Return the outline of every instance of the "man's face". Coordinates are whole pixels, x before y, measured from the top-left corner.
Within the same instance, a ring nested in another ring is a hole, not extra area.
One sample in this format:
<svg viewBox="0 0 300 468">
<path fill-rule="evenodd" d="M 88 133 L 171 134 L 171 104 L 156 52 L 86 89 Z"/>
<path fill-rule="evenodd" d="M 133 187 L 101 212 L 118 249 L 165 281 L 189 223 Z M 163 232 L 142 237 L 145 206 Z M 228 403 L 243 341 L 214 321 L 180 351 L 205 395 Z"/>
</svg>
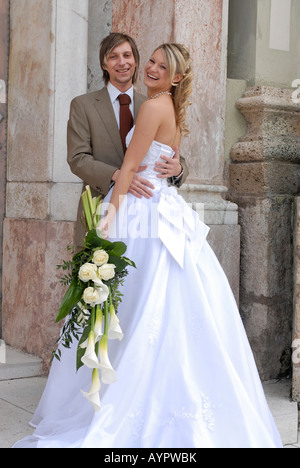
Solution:
<svg viewBox="0 0 300 468">
<path fill-rule="evenodd" d="M 109 74 L 110 78 L 110 82 L 122 92 L 127 91 L 132 85 L 132 79 L 134 75 L 136 67 L 136 62 L 132 50 L 131 46 L 129 42 L 125 42 L 120 45 L 114 48 L 107 58 L 107 64 L 103 67 Z"/>
</svg>

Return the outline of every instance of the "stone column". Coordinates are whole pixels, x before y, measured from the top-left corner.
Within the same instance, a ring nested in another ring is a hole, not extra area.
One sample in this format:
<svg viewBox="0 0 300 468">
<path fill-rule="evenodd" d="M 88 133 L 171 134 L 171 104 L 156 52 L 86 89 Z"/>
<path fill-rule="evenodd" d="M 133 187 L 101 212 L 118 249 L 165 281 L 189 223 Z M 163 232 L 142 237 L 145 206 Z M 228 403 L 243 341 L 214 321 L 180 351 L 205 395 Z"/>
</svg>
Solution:
<svg viewBox="0 0 300 468">
<path fill-rule="evenodd" d="M 300 107 L 292 101 L 292 90 L 260 86 L 256 86 L 248 89 L 237 105 L 247 121 L 248 133 L 232 148 L 231 155 L 233 162 L 230 167 L 231 190 L 232 200 L 238 204 L 240 209 L 241 239 L 241 277 L 240 306 L 241 312 L 262 379 L 266 380 L 273 379 L 285 374 L 290 366 L 290 355 L 293 308 L 293 238 L 292 225 L 294 196 L 299 193 L 300 183 Z"/>
<path fill-rule="evenodd" d="M 88 0 L 47 0 L 11 0 L 11 37 L 10 60 L 7 181 L 6 204 L 6 217 L 4 225 L 3 288 L 3 338 L 12 346 L 43 357 L 47 360 L 54 346 L 59 328 L 54 323 L 57 310 L 64 291 L 58 281 L 56 266 L 66 255 L 66 246 L 73 243 L 74 223 L 82 183 L 72 175 L 66 161 L 66 131 L 70 102 L 73 97 L 86 92 L 87 78 Z"/>
<path fill-rule="evenodd" d="M 190 176 L 181 192 L 188 202 L 204 203 L 204 221 L 211 226 L 210 241 L 220 259 L 229 278 L 237 299 L 239 286 L 239 227 L 237 223 L 238 214 L 236 205 L 226 201 L 227 188 L 223 178 L 224 166 L 224 146 L 226 94 L 228 0 L 213 0 L 208 2 L 203 0 L 183 0 L 179 2 L 154 0 L 130 0 L 126 2 L 119 0 L 113 0 L 113 30 L 126 32 L 135 38 L 141 54 L 141 68 L 138 89 L 146 94 L 143 84 L 143 69 L 150 55 L 157 46 L 164 42 L 181 42 L 188 46 L 192 54 L 195 75 L 193 96 L 188 121 L 191 135 L 182 141 L 181 154 L 186 158 L 189 168 Z"/>
<path fill-rule="evenodd" d="M 293 375 L 292 396 L 294 401 L 300 402 L 300 197 L 295 197 L 295 216 L 294 239 L 294 309 L 293 332 L 293 341 L 292 345 L 293 349 L 292 359 L 293 369 Z"/>
<path fill-rule="evenodd" d="M 2 289 L 1 285 L 2 281 L 2 244 L 3 222 L 5 214 L 5 201 L 6 179 L 6 137 L 7 115 L 7 89 L 8 67 L 9 35 L 9 0 L 5 0 L 0 3 L 0 303 L 2 298 Z M 0 306 L 0 338 L 2 328 L 1 324 L 2 320 L 1 313 L 1 303 Z"/>
</svg>

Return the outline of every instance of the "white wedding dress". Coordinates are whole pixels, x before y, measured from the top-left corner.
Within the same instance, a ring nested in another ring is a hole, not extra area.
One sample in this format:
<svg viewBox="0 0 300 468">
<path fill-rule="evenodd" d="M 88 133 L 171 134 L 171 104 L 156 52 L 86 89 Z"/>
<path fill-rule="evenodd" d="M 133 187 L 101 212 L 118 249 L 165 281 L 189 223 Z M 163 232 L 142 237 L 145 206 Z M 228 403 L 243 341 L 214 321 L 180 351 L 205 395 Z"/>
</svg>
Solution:
<svg viewBox="0 0 300 468">
<path fill-rule="evenodd" d="M 62 360 L 53 362 L 46 388 L 31 423 L 36 429 L 33 435 L 25 438 L 15 444 L 15 448 L 281 448 L 282 444 L 266 401 L 254 360 L 233 295 L 224 272 L 206 240 L 208 229 L 165 179 L 158 179 L 153 167 L 161 155 L 173 156 L 172 149 L 154 140 L 142 164 L 149 166 L 144 174 L 155 186 L 153 199 L 138 199 L 129 194 L 119 210 L 116 225 L 112 227 L 111 238 L 120 238 L 129 246 L 126 255 L 136 263 L 137 269 L 131 268 L 123 290 L 124 295 L 118 315 L 124 335 L 123 341 L 109 341 L 109 354 L 112 365 L 117 373 L 117 382 L 101 387 L 101 410 L 95 414 L 91 405 L 83 396 L 80 390 L 88 391 L 91 383 L 91 371 L 84 367 L 75 373 L 75 356 L 77 344 L 70 350 L 62 349 Z"/>
</svg>

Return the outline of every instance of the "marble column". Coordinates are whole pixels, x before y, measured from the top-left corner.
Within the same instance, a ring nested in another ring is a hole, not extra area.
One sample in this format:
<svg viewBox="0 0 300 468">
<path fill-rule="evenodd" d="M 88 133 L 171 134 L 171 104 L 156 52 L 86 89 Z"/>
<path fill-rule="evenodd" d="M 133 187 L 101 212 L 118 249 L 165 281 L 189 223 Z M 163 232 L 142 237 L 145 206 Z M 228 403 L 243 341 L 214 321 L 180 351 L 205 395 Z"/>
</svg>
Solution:
<svg viewBox="0 0 300 468">
<path fill-rule="evenodd" d="M 210 242 L 218 255 L 229 278 L 237 299 L 239 287 L 239 230 L 237 205 L 226 201 L 227 188 L 223 178 L 224 166 L 224 150 L 226 87 L 228 0 L 213 0 L 209 2 L 202 0 L 184 0 L 177 2 L 170 0 L 161 1 L 131 0 L 124 2 L 120 0 L 113 0 L 113 30 L 129 33 L 136 40 L 141 56 L 141 68 L 138 86 L 139 91 L 146 93 L 143 83 L 143 68 L 153 50 L 162 42 L 180 42 L 189 47 L 192 56 L 195 75 L 192 103 L 189 114 L 188 122 L 191 133 L 189 137 L 182 140 L 181 153 L 186 159 L 191 174 L 181 192 L 188 202 L 196 204 L 204 203 L 204 221 L 211 226 Z"/>
<path fill-rule="evenodd" d="M 230 167 L 231 197 L 240 207 L 241 240 L 241 277 L 240 306 L 241 312 L 262 379 L 269 380 L 285 375 L 289 371 L 293 309 L 293 218 L 294 196 L 300 191 L 300 106 L 293 102 L 292 90 L 261 86 L 256 86 L 248 89 L 237 105 L 244 116 L 248 126 L 248 133 L 232 148 L 231 155 L 233 162 Z"/>
<path fill-rule="evenodd" d="M 64 290 L 58 282 L 56 266 L 66 255 L 66 246 L 73 243 L 74 223 L 82 182 L 72 175 L 66 161 L 66 131 L 70 102 L 73 97 L 86 92 L 87 80 L 88 0 L 47 0 L 10 0 L 11 21 L 9 93 L 8 98 L 9 113 L 8 126 L 6 217 L 4 222 L 3 289 L 3 337 L 9 345 L 43 357 L 47 363 L 56 340 L 59 327 L 54 325 L 56 313 Z"/>
<path fill-rule="evenodd" d="M 6 168 L 6 137 L 7 115 L 7 89 L 8 67 L 9 39 L 9 0 L 3 0 L 0 4 L 0 259 L 2 259 L 2 253 L 3 245 L 2 241 L 3 229 L 3 223 L 5 212 Z M 2 290 L 1 286 L 2 280 L 2 266 L 0 262 L 0 302 L 2 297 Z M 0 336 L 1 338 L 2 320 L 1 304 L 0 307 Z"/>
</svg>

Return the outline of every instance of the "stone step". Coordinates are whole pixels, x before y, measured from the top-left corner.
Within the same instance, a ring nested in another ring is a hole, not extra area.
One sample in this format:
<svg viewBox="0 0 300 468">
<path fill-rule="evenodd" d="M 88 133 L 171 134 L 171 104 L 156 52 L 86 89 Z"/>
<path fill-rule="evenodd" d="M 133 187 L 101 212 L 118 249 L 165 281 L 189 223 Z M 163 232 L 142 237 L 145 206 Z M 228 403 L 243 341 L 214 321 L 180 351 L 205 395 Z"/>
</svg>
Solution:
<svg viewBox="0 0 300 468">
<path fill-rule="evenodd" d="M 34 377 L 42 375 L 42 370 L 41 359 L 37 357 L 26 354 L 12 348 L 6 345 L 1 340 L 0 347 L 0 381 L 10 380 L 23 378 Z"/>
<path fill-rule="evenodd" d="M 264 383 L 263 386 L 267 401 L 277 427 L 282 439 L 283 445 L 292 445 L 297 443 L 298 439 L 298 426 L 299 422 L 298 407 L 298 403 L 291 400 L 291 388 L 292 384 L 290 379 L 283 379 L 278 381 L 275 380 Z"/>
</svg>

